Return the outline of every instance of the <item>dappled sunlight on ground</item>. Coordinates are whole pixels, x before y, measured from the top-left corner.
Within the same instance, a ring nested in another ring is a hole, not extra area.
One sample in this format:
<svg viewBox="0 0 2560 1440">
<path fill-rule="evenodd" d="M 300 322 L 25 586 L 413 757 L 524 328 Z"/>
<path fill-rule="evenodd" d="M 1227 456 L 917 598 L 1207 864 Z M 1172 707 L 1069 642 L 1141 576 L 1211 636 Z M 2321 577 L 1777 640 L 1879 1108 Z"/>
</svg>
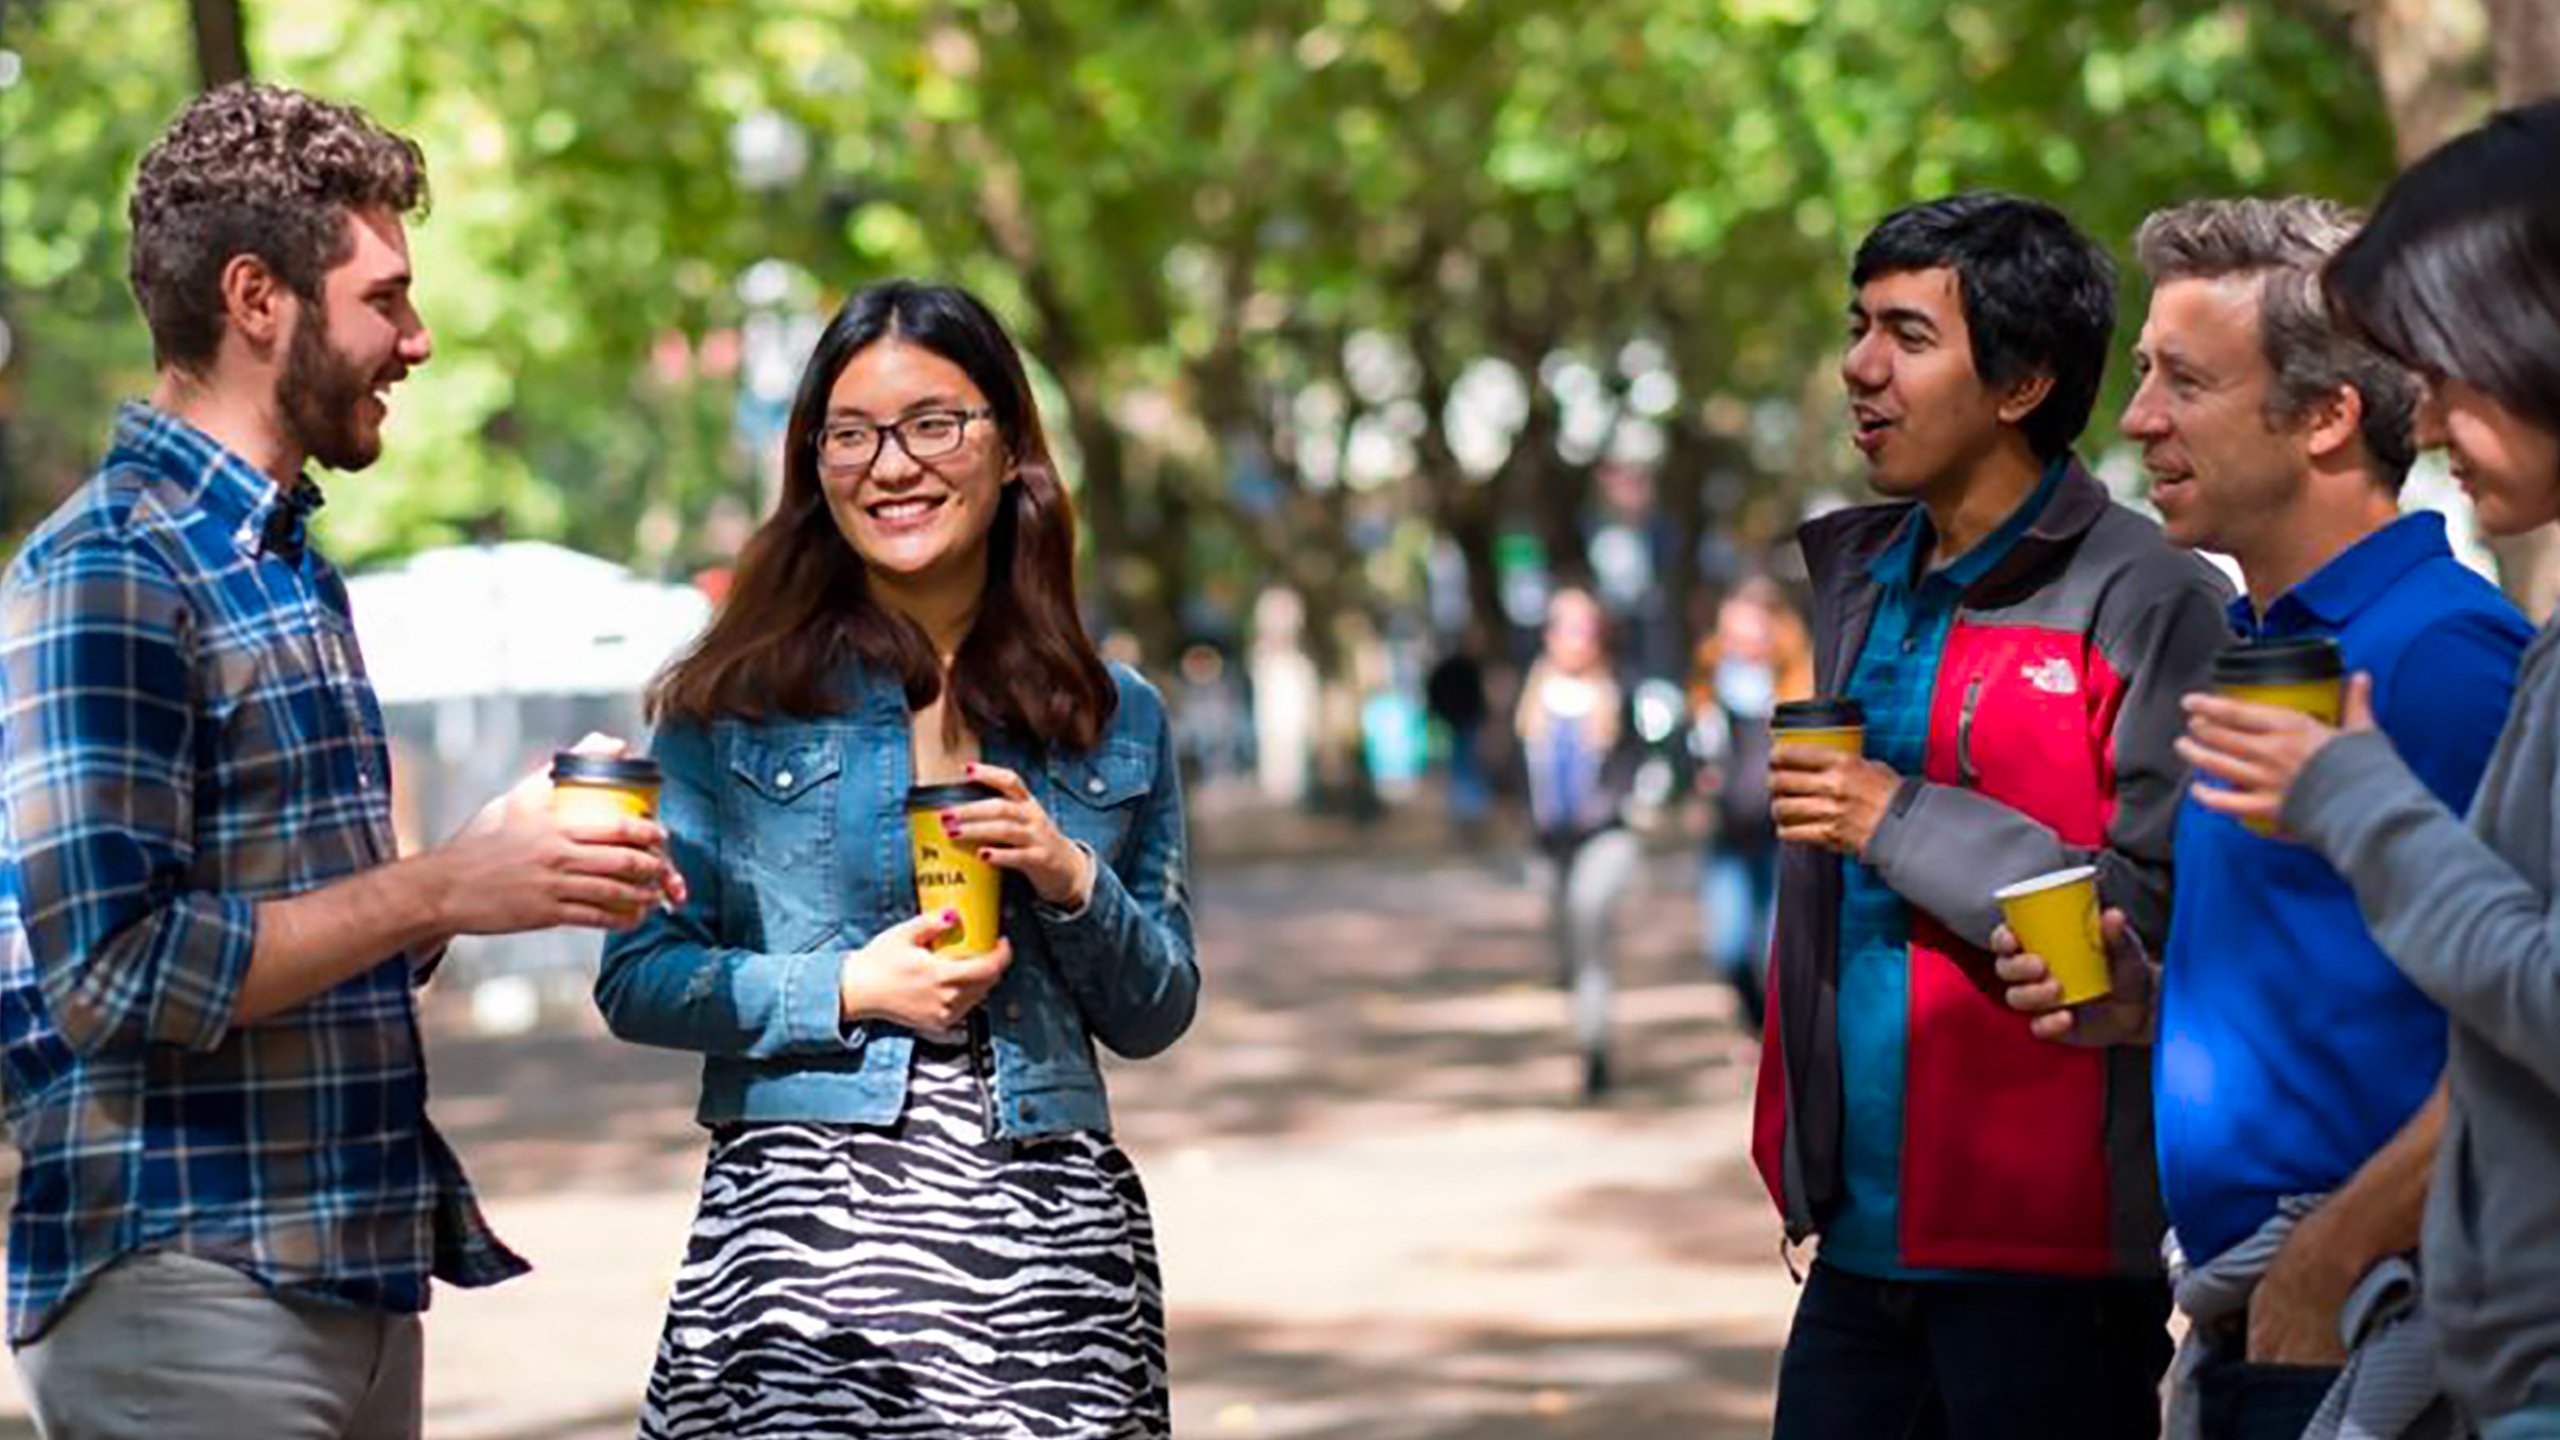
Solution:
<svg viewBox="0 0 2560 1440">
<path fill-rule="evenodd" d="M 1159 1060 L 1111 1064 L 1116 1123 L 1153 1196 L 1165 1258 L 1178 1435 L 1326 1440 L 1737 1437 L 1764 1433 L 1775 1353 L 1794 1294 L 1777 1253 L 1777 1225 L 1743 1157 L 1754 1049 L 1698 962 L 1690 856 L 1659 855 L 1631 912 L 1618 1017 L 1620 1089 L 1600 1108 L 1574 1102 L 1578 1071 L 1539 907 L 1515 853 L 1449 853 L 1411 821 L 1368 834 L 1326 833 L 1294 852 L 1212 859 L 1197 877 L 1205 1004 L 1192 1035 Z M 529 1278 L 481 1293 L 440 1289 L 429 1324 L 429 1435 L 444 1440 L 597 1440 L 628 1435 L 699 1180 L 703 1135 L 690 1119 L 698 1060 L 614 1042 L 576 995 L 554 999 L 531 1034 L 475 1035 L 461 995 L 428 997 L 435 1114 L 465 1159 L 503 1235 L 538 1265 Z M 30 1435 L 12 1376 L 0 1379 L 0 1440 Z"/>
</svg>

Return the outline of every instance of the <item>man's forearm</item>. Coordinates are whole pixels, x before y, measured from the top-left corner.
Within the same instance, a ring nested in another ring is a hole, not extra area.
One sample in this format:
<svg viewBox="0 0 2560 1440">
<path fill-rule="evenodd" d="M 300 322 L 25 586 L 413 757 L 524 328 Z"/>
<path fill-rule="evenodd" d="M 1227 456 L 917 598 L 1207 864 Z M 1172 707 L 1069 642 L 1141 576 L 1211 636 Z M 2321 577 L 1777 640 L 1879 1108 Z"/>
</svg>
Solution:
<svg viewBox="0 0 2560 1440">
<path fill-rule="evenodd" d="M 2430 1097 L 2391 1140 L 2364 1163 L 2321 1207 L 2325 1237 L 2340 1253 L 2356 1261 L 2359 1272 L 2381 1258 L 2417 1247 L 2435 1154 L 2449 1106 L 2447 1083 L 2441 1078 Z"/>
<path fill-rule="evenodd" d="M 433 852 L 379 866 L 310 892 L 260 904 L 256 909 L 257 937 L 234 1017 L 234 1024 L 251 1023 L 291 1007 L 377 965 L 396 954 L 440 944 L 450 938 L 442 923 L 443 903 L 440 861 Z"/>
<path fill-rule="evenodd" d="M 2250 1298 L 2247 1355 L 2251 1361 L 2334 1366 L 2344 1363 L 2349 1337 L 2340 1333 L 2342 1310 L 2354 1289 L 2379 1261 L 2417 1245 L 2431 1169 L 2447 1110 L 2447 1091 L 2441 1079 L 2434 1093 L 2391 1140 L 2294 1227 Z"/>
</svg>

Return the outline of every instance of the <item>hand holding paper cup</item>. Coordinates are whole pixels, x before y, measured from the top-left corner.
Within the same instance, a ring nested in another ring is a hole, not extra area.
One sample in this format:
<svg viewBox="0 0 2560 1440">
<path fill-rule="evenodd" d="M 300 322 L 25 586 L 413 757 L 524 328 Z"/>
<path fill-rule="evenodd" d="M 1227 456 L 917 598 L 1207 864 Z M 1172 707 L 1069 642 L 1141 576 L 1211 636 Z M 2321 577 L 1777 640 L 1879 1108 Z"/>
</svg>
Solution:
<svg viewBox="0 0 2560 1440">
<path fill-rule="evenodd" d="M 955 955 L 983 954 L 994 949 L 1000 937 L 1000 875 L 992 865 L 948 834 L 941 815 L 952 807 L 1000 797 L 994 788 L 974 781 L 913 787 L 906 798 L 920 913 L 950 910 L 961 915 L 961 924 L 933 941 L 932 949 Z"/>
<path fill-rule="evenodd" d="M 564 822 L 607 823 L 626 818 L 656 820 L 662 781 L 660 767 L 652 759 L 582 750 L 563 750 L 555 753 L 550 771 L 553 814 Z"/>
<path fill-rule="evenodd" d="M 2062 1003 L 2072 1006 L 2107 996 L 2113 987 L 2100 928 L 2094 867 L 2080 866 L 2052 872 L 2015 883 L 1994 893 L 2004 917 L 2021 948 L 2042 958 L 2053 978 L 2060 983 Z"/>
<path fill-rule="evenodd" d="M 2333 727 L 2340 723 L 2346 667 L 2336 642 L 2319 636 L 2249 642 L 2226 650 L 2216 658 L 2211 678 L 2216 692 L 2233 699 L 2277 706 L 2299 712 Z M 2279 833 L 2274 823 L 2253 818 L 2242 822 L 2254 833 L 2270 837 Z"/>
<path fill-rule="evenodd" d="M 1773 736 L 1777 743 L 1820 746 L 1855 756 L 1863 754 L 1865 716 L 1861 702 L 1851 697 L 1825 697 L 1781 703 L 1773 709 L 1771 723 Z"/>
</svg>

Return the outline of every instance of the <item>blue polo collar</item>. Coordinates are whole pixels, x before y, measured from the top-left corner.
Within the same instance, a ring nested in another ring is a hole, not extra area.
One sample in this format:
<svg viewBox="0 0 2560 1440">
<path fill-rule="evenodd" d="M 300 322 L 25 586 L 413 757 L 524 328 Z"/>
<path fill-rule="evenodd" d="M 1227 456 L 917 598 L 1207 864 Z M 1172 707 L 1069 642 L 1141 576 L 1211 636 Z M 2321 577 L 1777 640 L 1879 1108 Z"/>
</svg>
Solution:
<svg viewBox="0 0 2560 1440">
<path fill-rule="evenodd" d="M 2410 570 L 2436 558 L 2453 558 L 2443 517 L 2435 512 L 2417 511 L 2402 516 L 2356 542 L 2276 599 L 2261 622 L 2245 593 L 2229 602 L 2229 616 L 2236 632 L 2281 634 L 2342 627 L 2380 598 Z"/>
</svg>

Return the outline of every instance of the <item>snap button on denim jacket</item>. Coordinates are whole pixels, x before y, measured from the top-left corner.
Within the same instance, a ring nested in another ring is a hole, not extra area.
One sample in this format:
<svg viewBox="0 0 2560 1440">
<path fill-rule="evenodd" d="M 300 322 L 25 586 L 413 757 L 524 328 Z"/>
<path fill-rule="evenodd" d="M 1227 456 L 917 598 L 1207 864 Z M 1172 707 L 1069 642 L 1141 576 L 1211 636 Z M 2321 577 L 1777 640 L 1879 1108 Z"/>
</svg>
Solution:
<svg viewBox="0 0 2560 1440">
<path fill-rule="evenodd" d="M 687 905 L 606 940 L 595 996 L 612 1031 L 623 1039 L 705 1055 L 701 1122 L 789 1120 L 889 1124 L 902 1110 L 914 1035 L 890 1021 L 838 1022 L 841 956 L 918 912 L 903 802 L 912 780 L 911 720 L 898 682 L 857 669 L 847 681 L 852 703 L 844 714 L 809 720 L 669 722 L 653 746 L 665 779 L 660 812 L 675 863 L 690 885 Z M 992 1100 L 997 1133 L 1014 1138 L 1110 1126 L 1094 1040 L 1132 1059 L 1165 1050 L 1191 1023 L 1199 990 L 1187 893 L 1185 824 L 1166 714 L 1158 692 L 1131 669 L 1112 665 L 1120 701 L 1101 741 L 1087 753 L 1038 752 L 1006 734 L 982 737 L 985 760 L 1021 774 L 1065 835 L 1091 849 L 1099 861 L 1089 903 L 1072 915 L 1041 903 L 1020 876 L 1006 875 L 1002 927 L 1014 950 L 1013 962 L 981 1007 L 994 1058 Z"/>
</svg>

